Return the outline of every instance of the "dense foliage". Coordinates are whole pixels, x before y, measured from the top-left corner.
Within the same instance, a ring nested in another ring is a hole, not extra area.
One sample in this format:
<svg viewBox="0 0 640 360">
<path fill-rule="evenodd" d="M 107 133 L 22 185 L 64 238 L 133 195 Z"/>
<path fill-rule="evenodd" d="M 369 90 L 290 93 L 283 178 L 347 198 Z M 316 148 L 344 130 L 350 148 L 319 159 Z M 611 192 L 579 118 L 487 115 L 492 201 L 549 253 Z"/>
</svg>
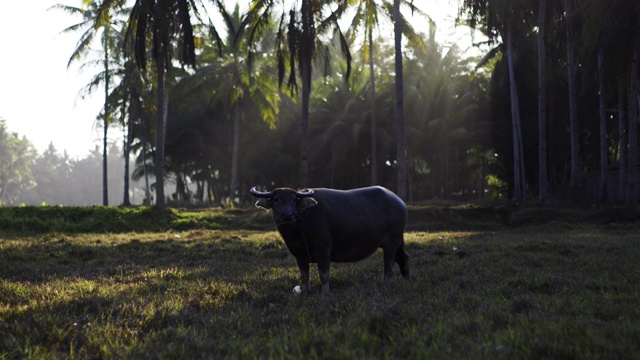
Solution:
<svg viewBox="0 0 640 360">
<path fill-rule="evenodd" d="M 108 50 L 98 61 L 105 68 L 86 88 L 89 92 L 106 83 L 105 126 L 123 126 L 127 135 L 123 154 L 137 156 L 134 179 L 149 179 L 148 174 L 160 175 L 162 183 L 176 184 L 165 197 L 184 203 L 208 203 L 249 202 L 249 187 L 299 186 L 301 168 L 308 177 L 307 186 L 349 188 L 379 184 L 396 191 L 398 162 L 394 44 L 387 36 L 394 15 L 389 1 L 301 1 L 289 9 L 280 0 L 240 2 L 233 10 L 222 1 L 203 2 L 167 1 L 178 17 L 146 17 L 156 1 L 136 1 L 132 10 L 124 0 L 85 1 L 84 21 L 96 22 L 92 36 L 113 37 L 98 44 Z M 637 169 L 638 69 L 640 58 L 639 2 L 629 0 L 547 1 L 460 0 L 460 23 L 473 27 L 478 39 L 487 39 L 481 57 L 471 57 L 455 46 L 444 47 L 435 40 L 436 26 L 416 32 L 409 25 L 424 21 L 424 17 L 410 15 L 417 7 L 429 15 L 428 7 L 401 0 L 404 37 L 404 109 L 406 120 L 407 200 L 500 198 L 518 201 L 536 196 L 543 206 L 565 200 L 636 205 L 639 185 Z M 304 63 L 312 77 L 307 85 L 297 70 Z M 190 68 L 159 58 L 159 54 L 194 66 Z M 2 193 L 4 203 L 15 203 L 16 194 Z M 41 181 L 38 176 L 21 178 L 27 183 Z M 301 44 L 307 35 L 315 45 Z M 221 14 L 210 21 L 205 14 Z M 149 188 L 153 191 L 155 179 L 151 176 Z M 288 84 L 286 93 L 277 84 Z M 157 131 L 166 129 L 166 137 Z"/>
</svg>

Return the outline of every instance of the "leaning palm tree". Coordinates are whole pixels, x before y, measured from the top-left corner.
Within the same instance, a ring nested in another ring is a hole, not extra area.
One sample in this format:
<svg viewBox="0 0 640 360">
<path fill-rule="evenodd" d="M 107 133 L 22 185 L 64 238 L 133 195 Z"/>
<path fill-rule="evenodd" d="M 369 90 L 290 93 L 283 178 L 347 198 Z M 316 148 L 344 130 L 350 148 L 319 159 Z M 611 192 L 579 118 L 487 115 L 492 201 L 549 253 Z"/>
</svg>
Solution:
<svg viewBox="0 0 640 360">
<path fill-rule="evenodd" d="M 347 81 L 350 75 L 351 57 L 347 40 L 338 25 L 338 21 L 347 9 L 348 1 L 342 0 L 336 1 L 300 0 L 298 9 L 297 2 L 288 11 L 283 11 L 280 16 L 279 28 L 276 34 L 276 54 L 278 62 L 278 74 L 280 86 L 287 75 L 287 85 L 293 94 L 297 94 L 299 73 L 302 88 L 300 171 L 300 186 L 305 188 L 308 184 L 308 157 L 309 141 L 308 136 L 309 108 L 313 63 L 315 58 L 321 58 L 324 62 L 325 76 L 330 68 L 329 50 L 330 46 L 322 42 L 323 37 L 334 31 L 340 42 L 342 51 L 346 54 L 347 64 L 345 77 Z M 248 44 L 254 43 L 256 38 L 262 36 L 272 18 L 276 4 L 286 5 L 284 0 L 252 0 L 249 12 L 245 21 L 251 24 L 248 35 Z M 335 9 L 330 8 L 333 4 L 338 4 Z M 289 72 L 285 73 L 288 66 Z"/>
<path fill-rule="evenodd" d="M 109 108 L 109 88 L 111 81 L 111 72 L 110 65 L 112 61 L 112 55 L 117 52 L 115 38 L 119 32 L 121 23 L 114 18 L 115 12 L 108 8 L 102 8 L 102 3 L 88 0 L 83 2 L 82 7 L 75 7 L 61 4 L 57 4 L 49 8 L 60 10 L 75 16 L 80 15 L 83 20 L 61 31 L 65 33 L 83 31 L 81 36 L 67 64 L 68 69 L 74 63 L 85 57 L 91 51 L 95 41 L 99 38 L 103 51 L 101 63 L 105 71 L 99 76 L 94 78 L 86 88 L 90 90 L 100 82 L 104 82 L 105 98 L 104 107 L 102 116 L 103 120 L 103 205 L 108 206 L 107 145 L 107 136 L 111 112 Z"/>
</svg>

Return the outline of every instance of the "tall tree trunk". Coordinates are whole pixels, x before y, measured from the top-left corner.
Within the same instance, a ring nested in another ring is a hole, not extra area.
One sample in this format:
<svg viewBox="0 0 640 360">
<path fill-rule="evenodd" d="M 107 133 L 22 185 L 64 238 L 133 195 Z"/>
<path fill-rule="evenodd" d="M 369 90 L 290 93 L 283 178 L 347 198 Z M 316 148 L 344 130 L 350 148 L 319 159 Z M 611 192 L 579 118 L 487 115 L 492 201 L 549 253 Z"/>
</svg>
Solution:
<svg viewBox="0 0 640 360">
<path fill-rule="evenodd" d="M 619 148 L 618 152 L 619 154 L 619 200 L 625 204 L 628 198 L 627 193 L 628 187 L 627 180 L 628 182 L 627 167 L 627 140 L 625 118 L 625 108 L 624 104 L 625 92 L 624 80 L 623 72 L 620 73 L 618 81 L 618 126 Z"/>
<path fill-rule="evenodd" d="M 103 44 L 105 56 L 104 60 L 105 72 L 105 96 L 103 130 L 103 201 L 103 205 L 108 207 L 108 144 L 107 139 L 108 127 L 109 105 L 108 101 L 109 91 L 109 68 L 108 37 L 107 27 L 105 26 L 103 36 L 104 39 Z"/>
<path fill-rule="evenodd" d="M 374 55 L 373 45 L 374 47 L 373 38 L 373 29 L 368 29 L 369 57 L 370 82 L 371 90 L 371 102 L 370 106 L 371 118 L 371 152 L 370 156 L 371 166 L 371 185 L 378 185 L 378 174 L 377 137 L 377 118 L 375 102 L 376 102 L 375 75 L 373 54 Z"/>
<path fill-rule="evenodd" d="M 515 76 L 513 53 L 513 26 L 511 22 L 507 25 L 507 56 L 510 87 L 512 125 L 513 149 L 513 154 L 514 162 L 513 166 L 514 176 L 514 200 L 519 203 L 522 201 L 524 193 L 524 179 L 522 159 L 523 150 L 522 149 L 522 142 L 520 118 L 518 97 Z"/>
<path fill-rule="evenodd" d="M 638 206 L 638 189 L 636 188 L 638 181 L 637 157 L 638 155 L 637 143 L 638 135 L 637 123 L 640 112 L 638 101 L 638 77 L 640 57 L 640 19 L 635 21 L 637 21 L 634 35 L 635 37 L 635 42 L 630 73 L 629 98 L 629 138 L 628 177 L 628 204 L 634 206 Z"/>
<path fill-rule="evenodd" d="M 130 206 L 131 204 L 129 192 L 130 188 L 129 174 L 130 174 L 130 143 L 127 137 L 129 136 L 125 133 L 125 138 L 123 146 L 124 158 L 125 163 L 124 166 L 124 178 L 123 201 L 122 206 Z"/>
<path fill-rule="evenodd" d="M 570 186 L 572 192 L 572 196 L 576 196 L 580 176 L 579 161 L 579 146 L 577 110 L 576 71 L 576 63 L 574 49 L 574 40 L 572 26 L 572 9 L 571 0 L 564 0 L 564 4 L 566 20 L 567 56 L 568 87 L 569 91 L 569 111 L 570 133 L 571 159 Z"/>
<path fill-rule="evenodd" d="M 237 187 L 238 169 L 239 156 L 240 138 L 241 108 L 240 104 L 236 101 L 234 105 L 234 117 L 233 140 L 232 158 L 231 171 L 231 175 L 230 192 L 229 197 L 232 204 L 234 203 L 235 195 Z"/>
<path fill-rule="evenodd" d="M 406 146 L 405 133 L 404 114 L 403 73 L 402 38 L 402 25 L 400 21 L 400 0 L 394 0 L 394 11 L 393 15 L 394 23 L 395 47 L 395 66 L 396 76 L 395 81 L 397 129 L 397 174 L 398 188 L 397 192 L 399 197 L 406 200 L 407 198 L 407 180 L 406 157 Z"/>
<path fill-rule="evenodd" d="M 546 123 L 546 46 L 545 42 L 546 38 L 546 27 L 545 23 L 546 15 L 546 0 L 540 0 L 539 5 L 539 11 L 538 26 L 539 30 L 538 39 L 538 112 L 539 137 L 538 140 L 539 147 L 538 151 L 539 163 L 539 202 L 542 207 L 547 206 L 548 188 L 547 161 L 547 146 Z"/>
<path fill-rule="evenodd" d="M 301 150 L 300 187 L 304 188 L 308 186 L 308 158 L 309 136 L 308 132 L 309 114 L 309 105 L 311 81 L 311 66 L 303 63 L 301 67 L 302 81 L 302 108 L 301 131 Z"/>
<path fill-rule="evenodd" d="M 315 38 L 315 28 L 311 4 L 310 0 L 303 0 L 301 6 L 302 38 L 299 53 L 299 62 L 302 85 L 301 137 L 300 170 L 300 187 L 304 188 L 308 186 L 308 153 L 309 137 L 308 133 L 309 113 L 309 101 L 311 89 L 313 49 Z"/>
<path fill-rule="evenodd" d="M 164 189 L 164 172 L 165 128 L 166 121 L 165 116 L 165 64 L 166 58 L 162 55 L 164 50 L 159 50 L 159 55 L 156 62 L 157 70 L 157 97 L 156 142 L 155 170 L 156 180 L 156 207 L 162 209 L 166 208 Z"/>
<path fill-rule="evenodd" d="M 134 123 L 137 119 L 137 96 L 136 91 L 132 88 L 130 88 L 129 97 L 128 121 L 126 123 L 126 133 L 124 137 L 124 156 L 125 160 L 124 183 L 124 189 L 123 206 L 131 206 L 129 193 L 130 185 L 130 158 L 131 146 L 133 139 L 133 127 Z"/>
<path fill-rule="evenodd" d="M 478 189 L 479 199 L 484 199 L 485 180 L 486 174 L 486 168 L 487 162 L 485 154 L 487 153 L 483 152 L 481 154 L 481 174 L 479 183 L 480 185 Z"/>
<path fill-rule="evenodd" d="M 607 186 L 607 172 L 608 170 L 606 132 L 606 118 L 605 95 L 604 68 L 604 45 L 599 40 L 597 58 L 599 99 L 600 149 L 600 179 L 598 193 L 599 201 L 604 204 L 608 201 Z"/>
<path fill-rule="evenodd" d="M 151 203 L 150 186 L 149 181 L 149 177 L 147 165 L 147 149 L 146 145 L 147 143 L 145 139 L 143 142 L 143 148 L 142 152 L 143 160 L 143 168 L 145 183 L 145 199 L 144 204 L 150 207 Z"/>
</svg>

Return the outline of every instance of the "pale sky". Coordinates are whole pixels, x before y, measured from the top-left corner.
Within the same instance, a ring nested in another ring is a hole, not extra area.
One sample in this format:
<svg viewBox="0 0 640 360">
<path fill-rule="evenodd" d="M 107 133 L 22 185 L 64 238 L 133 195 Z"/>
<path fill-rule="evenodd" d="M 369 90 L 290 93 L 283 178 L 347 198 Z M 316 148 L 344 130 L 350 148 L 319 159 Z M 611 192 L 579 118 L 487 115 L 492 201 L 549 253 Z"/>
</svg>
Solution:
<svg viewBox="0 0 640 360">
<path fill-rule="evenodd" d="M 101 131 L 96 126 L 96 117 L 102 108 L 103 94 L 99 89 L 90 97 L 82 99 L 78 97 L 80 90 L 98 70 L 87 69 L 79 73 L 77 64 L 67 69 L 68 60 L 81 33 L 60 35 L 60 31 L 80 20 L 58 10 L 46 11 L 56 3 L 80 7 L 82 0 L 34 0 L 27 2 L 22 1 L 2 0 L 0 4 L 0 117 L 5 119 L 8 130 L 25 136 L 33 143 L 40 154 L 51 142 L 61 152 L 66 150 L 72 158 L 83 158 L 97 145 L 101 145 Z M 470 41 L 468 30 L 458 28 L 453 36 L 452 19 L 456 12 L 457 0 L 416 0 L 417 4 L 437 22 L 439 42 L 457 43 Z M 110 142 L 120 141 L 122 130 L 110 127 Z M 226 2 L 233 5 L 235 0 Z"/>
<path fill-rule="evenodd" d="M 40 153 L 52 142 L 59 151 L 67 150 L 72 157 L 83 157 L 96 145 L 100 143 L 99 131 L 94 131 L 95 119 L 101 108 L 100 96 L 96 94 L 90 99 L 82 100 L 78 98 L 79 91 L 90 79 L 93 73 L 89 71 L 78 75 L 78 67 L 74 66 L 68 70 L 66 66 L 70 55 L 74 49 L 79 35 L 59 34 L 62 29 L 71 25 L 74 20 L 68 15 L 60 11 L 46 10 L 59 1 L 37 0 L 28 2 L 4 0 L 0 2 L 0 116 L 6 120 L 8 130 L 26 136 L 36 147 Z M 79 5 L 81 0 L 65 2 L 66 4 Z"/>
</svg>

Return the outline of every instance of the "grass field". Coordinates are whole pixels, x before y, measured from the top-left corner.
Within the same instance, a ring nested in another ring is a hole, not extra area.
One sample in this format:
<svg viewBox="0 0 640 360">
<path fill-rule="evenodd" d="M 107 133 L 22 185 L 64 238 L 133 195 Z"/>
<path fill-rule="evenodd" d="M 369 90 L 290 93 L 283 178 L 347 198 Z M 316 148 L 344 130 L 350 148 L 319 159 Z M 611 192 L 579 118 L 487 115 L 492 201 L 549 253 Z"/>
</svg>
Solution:
<svg viewBox="0 0 640 360">
<path fill-rule="evenodd" d="M 176 212 L 160 216 L 166 224 L 159 230 L 141 220 L 142 231 L 50 231 L 56 227 L 40 220 L 41 228 L 6 231 L 0 235 L 0 358 L 340 358 L 635 358 L 640 351 L 640 227 L 637 222 L 601 222 L 606 216 L 590 213 L 521 214 L 506 225 L 484 211 L 470 217 L 447 209 L 448 219 L 436 226 L 427 216 L 444 218 L 443 211 L 414 210 L 406 240 L 416 281 L 403 281 L 396 266 L 392 280 L 383 286 L 381 252 L 360 263 L 332 265 L 332 293 L 322 296 L 316 268 L 312 270 L 312 295 L 294 296 L 291 289 L 299 282 L 295 261 L 262 213 Z M 32 220 L 15 220 L 18 215 L 0 215 L 5 224 L 25 224 Z M 56 222 L 68 222 L 69 215 L 62 211 Z M 261 224 L 248 231 L 245 220 Z M 94 218 L 87 226 L 99 229 Z M 125 218 L 137 216 L 123 210 Z M 140 215 L 158 221 L 156 216 Z M 474 224 L 472 217 L 483 219 Z"/>
</svg>

